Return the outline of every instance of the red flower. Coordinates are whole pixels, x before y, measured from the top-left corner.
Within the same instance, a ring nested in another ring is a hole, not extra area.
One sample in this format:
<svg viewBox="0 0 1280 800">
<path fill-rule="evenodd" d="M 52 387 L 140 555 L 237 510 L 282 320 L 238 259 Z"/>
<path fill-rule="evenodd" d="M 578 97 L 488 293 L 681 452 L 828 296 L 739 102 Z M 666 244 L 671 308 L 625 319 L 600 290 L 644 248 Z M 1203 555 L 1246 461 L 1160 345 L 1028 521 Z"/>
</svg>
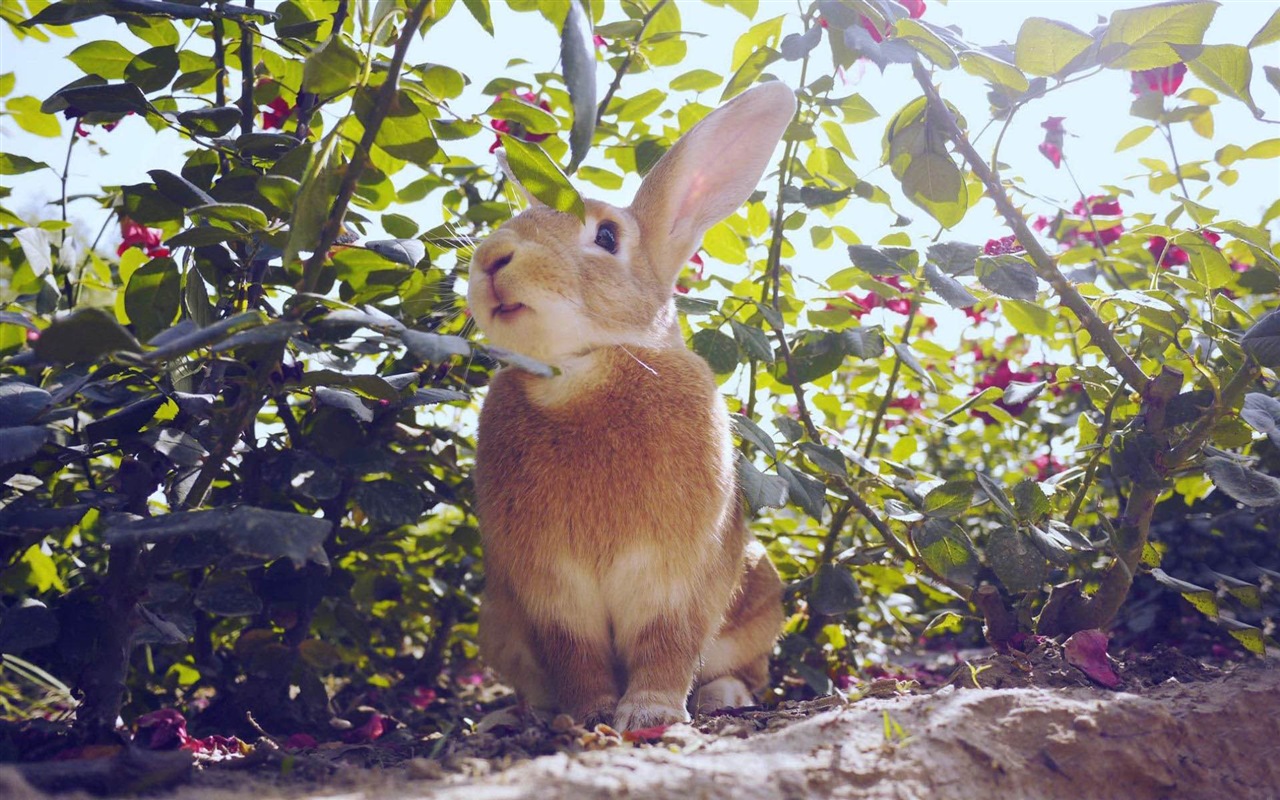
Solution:
<svg viewBox="0 0 1280 800">
<path fill-rule="evenodd" d="M 901 409 L 910 414 L 920 410 L 923 405 L 923 400 L 918 396 L 913 394 L 903 397 L 894 399 L 889 402 L 887 407 Z"/>
<path fill-rule="evenodd" d="M 343 741 L 349 744 L 365 744 L 370 743 L 381 737 L 385 733 L 384 717 L 375 710 L 364 724 L 347 732 L 343 737 Z"/>
<path fill-rule="evenodd" d="M 596 48 L 607 48 L 607 42 L 604 37 L 597 34 L 593 35 L 593 43 Z"/>
<path fill-rule="evenodd" d="M 1045 481 L 1051 476 L 1063 471 L 1065 467 L 1060 460 L 1050 454 L 1044 454 L 1033 459 L 1030 465 L 1036 468 L 1036 481 Z"/>
<path fill-rule="evenodd" d="M 283 744 L 283 748 L 287 750 L 294 750 L 311 749 L 317 747 L 318 743 L 314 736 L 304 733 L 296 733 L 289 736 Z"/>
<path fill-rule="evenodd" d="M 1025 252 L 1025 248 L 1020 245 L 1014 235 L 1010 235 L 999 239 L 992 239 L 987 241 L 984 247 L 984 254 L 991 256 L 992 255 L 1013 254 Z"/>
<path fill-rule="evenodd" d="M 437 698 L 437 694 L 435 690 L 431 688 L 422 686 L 418 686 L 414 690 L 409 702 L 415 709 L 424 710 L 432 704 Z"/>
<path fill-rule="evenodd" d="M 1234 272 L 1241 273 L 1249 272 L 1250 265 L 1244 262 L 1236 260 L 1232 260 L 1229 265 Z"/>
<path fill-rule="evenodd" d="M 263 112 L 263 129 L 282 129 L 286 120 L 293 114 L 294 108 L 281 97 L 277 97 L 267 105 L 270 110 Z"/>
<path fill-rule="evenodd" d="M 168 256 L 170 251 L 161 245 L 163 233 L 160 229 L 152 229 L 139 225 L 126 217 L 121 217 L 122 241 L 117 250 L 117 255 L 123 255 L 126 250 L 136 245 L 145 250 L 149 258 L 156 258 Z"/>
<path fill-rule="evenodd" d="M 1063 156 L 1063 147 L 1065 131 L 1062 124 L 1066 117 L 1056 117 L 1050 116 L 1041 125 L 1046 131 L 1044 140 L 1039 146 L 1039 151 L 1054 164 L 1055 169 L 1060 167 Z"/>
<path fill-rule="evenodd" d="M 1171 66 L 1131 72 L 1132 85 L 1131 90 L 1134 95 L 1141 95 L 1148 92 L 1159 92 L 1165 96 L 1170 96 L 1176 93 L 1188 69 L 1184 63 L 1179 62 Z"/>
<path fill-rule="evenodd" d="M 980 378 L 971 394 L 976 394 L 990 387 L 1005 389 L 1013 382 L 1032 383 L 1037 381 L 1038 376 L 1030 372 L 1014 372 L 1007 358 L 996 363 L 994 369 Z M 1003 398 L 996 401 L 995 405 L 1000 407 L 1013 416 L 1020 416 L 1030 406 L 1030 401 L 1008 405 Z M 970 413 L 988 423 L 992 423 L 996 420 L 989 414 L 983 411 L 975 410 Z"/>
<path fill-rule="evenodd" d="M 1074 224 L 1066 226 L 1062 232 L 1058 234 L 1055 222 L 1044 218 L 1039 218 L 1032 224 L 1037 230 L 1052 229 L 1049 234 L 1068 247 L 1074 246 L 1082 241 L 1104 247 L 1113 243 L 1120 238 L 1125 228 L 1118 221 L 1112 222 L 1098 219 L 1109 216 L 1116 217 L 1124 215 L 1119 201 L 1108 197 L 1095 195 L 1083 200 L 1079 200 L 1073 205 L 1072 215 L 1065 217 Z"/>
<path fill-rule="evenodd" d="M 818 19 L 819 26 L 825 29 L 829 28 L 829 24 L 825 17 L 819 16 Z"/>
<path fill-rule="evenodd" d="M 499 134 L 507 134 L 526 142 L 535 143 L 540 142 L 548 138 L 550 134 L 536 134 L 528 133 L 520 123 L 501 119 L 493 119 L 490 127 Z M 549 113 L 552 109 L 546 100 L 539 101 L 537 95 L 531 92 L 519 92 L 515 97 L 531 105 L 536 105 Z M 491 154 L 502 146 L 500 135 L 495 137 L 495 141 L 488 150 Z M 498 97 L 508 96 L 506 92 Z"/>
<path fill-rule="evenodd" d="M 699 254 L 696 253 L 690 258 L 689 263 L 694 266 L 694 272 L 695 280 L 702 281 L 704 277 L 705 264 Z M 683 276 L 677 281 L 676 290 L 678 293 L 685 294 L 689 293 L 691 286 Z"/>
<path fill-rule="evenodd" d="M 186 743 L 190 738 L 187 733 L 185 716 L 173 709 L 162 709 L 143 715 L 136 720 L 139 739 L 145 731 L 149 732 L 145 745 L 153 750 L 162 750 L 177 749 Z"/>
<path fill-rule="evenodd" d="M 988 303 L 980 303 L 963 309 L 963 313 L 971 319 L 974 324 L 980 324 L 986 320 L 989 315 L 994 313 L 998 308 L 998 301 L 992 300 Z"/>
<path fill-rule="evenodd" d="M 1165 237 L 1154 236 L 1149 239 L 1147 249 L 1156 261 L 1156 265 L 1166 269 L 1176 266 L 1189 264 L 1189 257 L 1185 250 L 1175 245 L 1171 245 Z"/>
<path fill-rule="evenodd" d="M 886 36 L 892 35 L 890 30 L 880 31 L 872 21 L 867 16 L 860 16 L 860 23 L 876 43 L 881 43 Z M 925 0 L 900 0 L 901 5 L 907 8 L 911 18 L 916 19 L 921 17 L 926 9 Z M 820 23 L 823 27 L 827 27 L 825 20 L 820 17 Z"/>
</svg>

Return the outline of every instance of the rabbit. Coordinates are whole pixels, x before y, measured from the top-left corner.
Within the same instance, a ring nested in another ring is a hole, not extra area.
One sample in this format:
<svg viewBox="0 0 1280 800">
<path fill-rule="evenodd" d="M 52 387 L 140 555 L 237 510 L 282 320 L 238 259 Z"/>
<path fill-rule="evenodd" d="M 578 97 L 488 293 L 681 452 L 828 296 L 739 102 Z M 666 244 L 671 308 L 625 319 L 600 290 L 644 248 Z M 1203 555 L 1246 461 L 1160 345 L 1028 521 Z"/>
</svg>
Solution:
<svg viewBox="0 0 1280 800">
<path fill-rule="evenodd" d="M 747 201 L 796 110 L 794 93 L 781 82 L 760 84 L 706 116 L 648 172 L 628 209 L 588 199 L 584 221 L 536 202 L 490 235 L 473 253 L 468 291 L 470 313 L 490 342 L 552 366 L 550 378 L 507 366 L 494 374 L 480 416 L 474 477 L 485 571 L 477 635 L 482 658 L 515 689 L 523 704 L 626 731 L 689 720 L 690 691 L 695 712 L 749 704 L 767 679 L 767 661 L 783 623 L 781 580 L 762 547 L 747 530 L 737 477 L 728 413 L 711 369 L 683 342 L 673 300 L 675 281 L 708 229 Z"/>
</svg>

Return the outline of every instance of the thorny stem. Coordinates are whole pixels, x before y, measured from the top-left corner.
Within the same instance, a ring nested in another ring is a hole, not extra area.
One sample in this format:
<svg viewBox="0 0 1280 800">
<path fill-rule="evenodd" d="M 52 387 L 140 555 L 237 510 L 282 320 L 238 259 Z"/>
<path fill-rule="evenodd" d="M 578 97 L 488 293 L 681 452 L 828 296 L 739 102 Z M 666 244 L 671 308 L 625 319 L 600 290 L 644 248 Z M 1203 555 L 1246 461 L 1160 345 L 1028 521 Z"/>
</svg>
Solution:
<svg viewBox="0 0 1280 800">
<path fill-rule="evenodd" d="M 320 237 L 310 257 L 305 263 L 303 269 L 302 292 L 313 292 L 318 284 L 322 266 L 328 255 L 328 251 L 339 235 L 347 208 L 353 197 L 358 180 L 369 162 L 371 149 L 383 121 L 389 112 L 397 90 L 398 80 L 408 48 L 418 27 L 434 0 L 420 0 L 407 18 L 401 35 L 395 47 L 391 61 L 388 65 L 384 82 L 379 89 L 374 108 L 366 124 L 364 133 L 354 152 L 351 160 L 346 167 L 341 185 L 331 211 L 322 228 Z"/>
<path fill-rule="evenodd" d="M 240 42 L 239 51 L 241 75 L 241 96 L 238 104 L 241 111 L 241 133 L 246 135 L 252 133 L 253 129 L 256 109 L 253 98 L 255 73 L 253 57 L 254 45 L 254 29 L 248 22 L 240 21 Z M 253 9 L 255 0 L 244 0 L 246 7 Z"/>
<path fill-rule="evenodd" d="M 1070 309 L 1089 333 L 1094 344 L 1100 348 L 1124 380 L 1134 389 L 1142 393 L 1151 380 L 1132 357 L 1123 349 L 1106 323 L 1100 319 L 1089 304 L 1063 275 L 1028 227 L 1025 216 L 1014 206 L 998 175 L 990 170 L 984 159 L 976 152 L 949 112 L 932 84 L 930 76 L 918 59 L 912 64 L 915 77 L 928 99 L 928 111 L 940 131 L 948 138 L 984 185 L 987 193 L 1029 256 L 1039 277 L 1048 283 L 1063 305 Z"/>
<path fill-rule="evenodd" d="M 613 79 L 597 109 L 596 118 L 596 126 L 600 125 L 610 102 L 620 87 L 621 82 L 633 61 L 636 50 L 643 39 L 647 28 L 656 14 L 665 4 L 668 0 L 660 0 L 641 18 L 641 27 L 629 46 L 628 52 L 619 65 Z"/>
</svg>

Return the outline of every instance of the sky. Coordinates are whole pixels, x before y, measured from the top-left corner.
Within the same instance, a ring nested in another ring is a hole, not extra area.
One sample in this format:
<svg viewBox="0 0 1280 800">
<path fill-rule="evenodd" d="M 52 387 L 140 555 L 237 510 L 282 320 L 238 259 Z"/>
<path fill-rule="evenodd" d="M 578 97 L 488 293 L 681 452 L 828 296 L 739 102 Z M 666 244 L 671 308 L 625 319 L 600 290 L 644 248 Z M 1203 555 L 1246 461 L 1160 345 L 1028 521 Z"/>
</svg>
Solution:
<svg viewBox="0 0 1280 800">
<path fill-rule="evenodd" d="M 1109 183 L 1134 190 L 1138 198 L 1124 201 L 1126 208 L 1163 214 L 1173 207 L 1170 199 L 1146 194 L 1140 157 L 1168 159 L 1167 145 L 1158 135 L 1123 153 L 1113 153 L 1115 142 L 1140 123 L 1127 114 L 1132 97 L 1128 72 L 1107 71 L 1024 108 L 1011 125 L 1001 150 L 1002 160 L 1046 201 L 1027 205 L 1032 213 L 1051 213 L 1055 204 L 1070 207 L 1078 195 L 1065 170 L 1056 170 L 1036 151 L 1044 133 L 1039 124 L 1048 116 L 1063 116 L 1068 134 L 1065 148 L 1076 176 L 1087 193 Z M 556 68 L 558 59 L 557 31 L 537 14 L 515 14 L 494 0 L 495 37 L 490 38 L 459 3 L 424 39 L 415 40 L 407 59 L 453 65 L 471 78 L 472 84 L 453 107 L 462 114 L 481 113 L 491 100 L 479 91 L 493 76 L 513 73 L 505 67 L 509 58 L 526 58 L 525 75 Z M 156 134 L 139 118 L 127 118 L 113 133 L 96 133 L 95 146 L 77 148 L 70 175 L 69 194 L 96 192 L 100 186 L 146 181 L 146 170 L 162 168 L 177 172 L 185 149 L 176 134 Z M 925 18 L 935 24 L 959 26 L 972 42 L 1015 41 L 1020 24 L 1030 15 L 1060 19 L 1087 31 L 1113 11 L 1142 3 L 1089 2 L 1019 2 L 1014 0 L 929 0 Z M 629 96 L 665 82 L 691 68 L 726 70 L 733 44 L 750 23 L 789 13 L 784 33 L 799 32 L 796 2 L 761 0 L 755 19 L 693 0 L 678 0 L 684 30 L 706 34 L 690 38 L 686 62 L 658 73 L 661 83 L 646 75 L 627 76 L 621 94 Z M 82 74 L 64 55 L 83 42 L 99 38 L 115 38 L 136 52 L 147 46 L 107 18 L 77 25 L 78 39 L 54 39 L 50 44 L 16 40 L 6 26 L 0 27 L 0 72 L 16 72 L 16 88 L 11 96 L 31 95 L 41 99 Z M 920 93 L 906 65 L 891 65 L 883 76 L 873 64 L 854 65 L 835 94 L 861 93 L 880 113 L 879 118 L 846 129 L 859 161 L 853 165 L 861 177 L 892 190 L 895 182 L 887 169 L 877 166 L 884 126 L 893 113 Z M 1257 123 L 1242 104 L 1226 98 L 1215 108 L 1217 143 L 1199 138 L 1185 125 L 1176 133 L 1180 160 L 1207 160 L 1227 140 L 1243 145 L 1280 136 L 1280 126 Z M 1280 195 L 1280 160 L 1243 163 L 1240 181 L 1227 194 L 1219 189 L 1203 202 L 1252 223 Z M 1276 8 L 1263 0 L 1226 0 L 1206 37 L 1206 43 L 1245 43 Z M 7 178 L 15 193 L 5 204 L 22 217 L 49 218 L 57 215 L 55 174 L 47 171 Z M 21 131 L 8 118 L 0 117 L 0 148 L 61 167 L 70 130 L 65 122 L 62 138 L 42 139 Z M 957 106 L 976 130 L 989 115 L 982 82 L 958 70 L 938 74 L 942 94 Z M 868 244 L 896 230 L 884 207 L 862 202 L 849 203 L 836 221 L 851 228 Z M 979 242 L 1005 233 L 987 200 L 970 212 L 958 228 L 941 233 L 940 239 Z M 1254 50 L 1253 96 L 1271 119 L 1280 119 L 1280 95 L 1262 77 L 1263 64 L 1280 65 L 1280 44 Z M 899 198 L 896 206 L 916 220 L 908 229 L 921 247 L 939 233 L 925 213 Z M 839 248 L 812 255 L 812 263 L 802 267 L 819 279 L 849 265 Z M 82 229 L 95 234 L 108 214 L 89 200 L 72 204 L 71 218 L 81 220 Z M 438 204 L 429 199 L 411 211 L 425 230 L 439 221 Z M 488 139 L 464 146 L 462 154 L 484 163 Z M 769 70 L 795 84 L 794 64 L 779 62 Z M 980 152 L 990 152 L 997 125 L 978 142 Z M 612 75 L 607 65 L 600 64 L 601 93 Z M 118 232 L 109 229 L 100 250 L 118 242 Z M 818 69 L 827 69 L 825 44 L 816 52 Z M 713 106 L 719 97 L 719 87 L 699 99 Z M 585 163 L 610 167 L 597 152 Z M 616 204 L 626 204 L 625 186 L 621 196 L 601 197 Z M 606 21 L 621 16 L 615 8 L 606 14 Z M 1183 88 L 1199 85 L 1189 74 Z"/>
</svg>

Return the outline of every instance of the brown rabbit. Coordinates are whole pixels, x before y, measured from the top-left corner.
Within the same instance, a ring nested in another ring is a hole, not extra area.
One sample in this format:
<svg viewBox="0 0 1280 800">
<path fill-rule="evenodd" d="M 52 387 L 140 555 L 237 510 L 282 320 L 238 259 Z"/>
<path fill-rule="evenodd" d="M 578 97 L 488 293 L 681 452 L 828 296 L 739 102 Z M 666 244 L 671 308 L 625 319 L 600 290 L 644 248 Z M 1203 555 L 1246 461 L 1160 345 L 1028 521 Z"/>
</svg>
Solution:
<svg viewBox="0 0 1280 800">
<path fill-rule="evenodd" d="M 502 226 L 474 252 L 468 298 L 472 314 L 492 343 L 557 367 L 553 378 L 506 367 L 495 374 L 481 414 L 475 475 L 486 575 L 478 632 L 482 655 L 530 705 L 627 730 L 687 720 L 689 691 L 697 683 L 697 710 L 749 704 L 767 679 L 767 658 L 782 625 L 781 581 L 762 548 L 746 530 L 727 412 L 709 366 L 684 345 L 672 299 L 675 280 L 709 227 L 731 214 L 750 197 L 795 110 L 794 94 L 777 82 L 757 86 L 706 117 L 673 147 L 647 175 L 629 209 L 587 200 L 585 222 L 537 203 Z"/>
</svg>

